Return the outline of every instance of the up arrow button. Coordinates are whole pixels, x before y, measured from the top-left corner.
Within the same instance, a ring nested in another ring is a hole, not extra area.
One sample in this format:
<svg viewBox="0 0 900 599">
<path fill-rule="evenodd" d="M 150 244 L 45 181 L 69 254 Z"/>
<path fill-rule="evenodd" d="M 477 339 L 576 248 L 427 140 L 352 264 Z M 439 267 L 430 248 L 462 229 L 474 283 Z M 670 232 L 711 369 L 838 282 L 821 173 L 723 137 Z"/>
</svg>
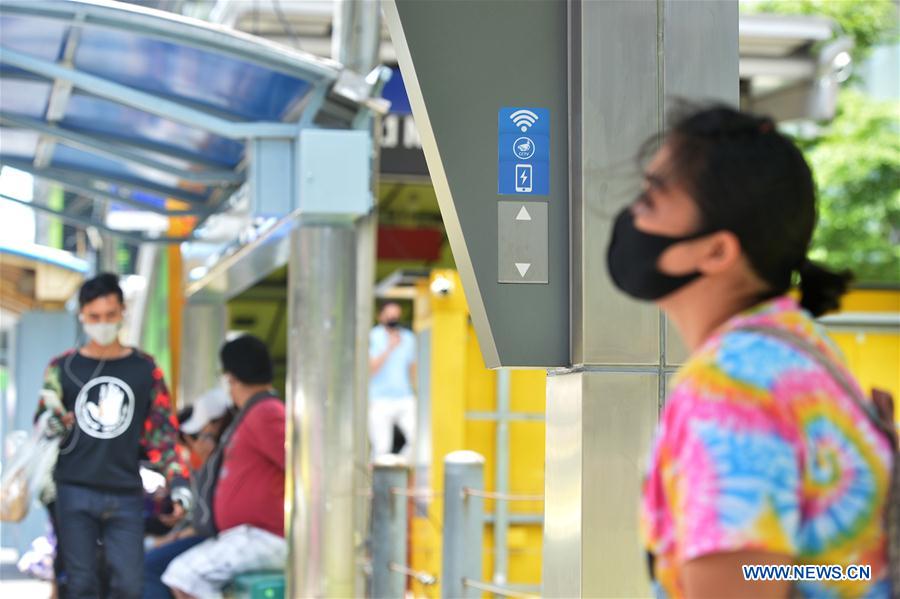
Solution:
<svg viewBox="0 0 900 599">
<path fill-rule="evenodd" d="M 523 205 L 517 215 L 516 218 L 517 221 L 530 221 L 532 220 L 531 216 L 524 205 Z"/>
</svg>

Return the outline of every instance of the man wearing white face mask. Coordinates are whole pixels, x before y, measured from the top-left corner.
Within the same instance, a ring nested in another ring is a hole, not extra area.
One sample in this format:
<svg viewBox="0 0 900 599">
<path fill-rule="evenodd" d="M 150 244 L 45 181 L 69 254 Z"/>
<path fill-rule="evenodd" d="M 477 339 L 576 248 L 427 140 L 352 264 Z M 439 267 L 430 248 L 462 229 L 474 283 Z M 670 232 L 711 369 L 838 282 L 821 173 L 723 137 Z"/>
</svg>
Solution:
<svg viewBox="0 0 900 599">
<path fill-rule="evenodd" d="M 37 412 L 52 411 L 51 428 L 61 435 L 60 451 L 54 477 L 57 486 L 56 531 L 66 576 L 66 598 L 97 597 L 100 591 L 97 563 L 98 542 L 102 542 L 110 575 L 110 596 L 136 599 L 141 596 L 143 557 L 143 497 L 139 468 L 142 455 L 167 477 L 177 512 L 184 512 L 191 503 L 187 469 L 176 450 L 177 422 L 172 414 L 170 397 L 161 371 L 149 355 L 121 344 L 118 338 L 124 312 L 123 293 L 114 274 L 102 274 L 84 283 L 79 293 L 79 317 L 89 342 L 54 359 L 48 366 Z"/>
</svg>

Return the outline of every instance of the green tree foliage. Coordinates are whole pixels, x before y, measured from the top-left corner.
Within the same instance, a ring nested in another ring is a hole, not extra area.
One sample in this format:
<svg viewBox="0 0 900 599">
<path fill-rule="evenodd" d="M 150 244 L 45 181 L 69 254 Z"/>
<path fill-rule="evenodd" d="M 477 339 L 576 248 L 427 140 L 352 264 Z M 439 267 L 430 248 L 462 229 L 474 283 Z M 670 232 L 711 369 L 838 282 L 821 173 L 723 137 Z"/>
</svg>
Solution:
<svg viewBox="0 0 900 599">
<path fill-rule="evenodd" d="M 852 89 L 840 91 L 837 116 L 823 127 L 814 139 L 799 142 L 813 170 L 818 189 L 819 221 L 811 252 L 812 257 L 835 267 L 852 269 L 860 282 L 900 283 L 900 119 L 897 102 L 877 102 Z"/>
<path fill-rule="evenodd" d="M 900 284 L 900 102 L 879 102 L 854 89 L 852 79 L 839 94 L 837 114 L 831 122 L 821 123 L 815 136 L 797 139 L 813 170 L 819 194 L 819 222 L 811 249 L 811 256 L 834 267 L 852 269 L 858 282 Z M 900 36 L 897 4 L 892 0 L 764 0 L 757 2 L 741 2 L 743 12 L 817 15 L 833 19 L 854 41 L 853 58 L 857 65 L 869 55 L 874 45 L 896 42 Z"/>
</svg>

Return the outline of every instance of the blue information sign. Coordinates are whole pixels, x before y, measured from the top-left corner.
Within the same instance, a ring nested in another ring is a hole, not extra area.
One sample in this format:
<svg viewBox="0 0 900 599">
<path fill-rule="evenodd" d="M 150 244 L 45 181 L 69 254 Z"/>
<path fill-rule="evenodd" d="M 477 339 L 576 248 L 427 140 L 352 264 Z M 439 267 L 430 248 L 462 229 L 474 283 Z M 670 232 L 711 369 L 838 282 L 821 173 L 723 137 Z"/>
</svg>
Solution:
<svg viewBox="0 0 900 599">
<path fill-rule="evenodd" d="M 498 112 L 498 194 L 509 195 L 549 195 L 550 160 L 549 150 L 550 138 L 550 111 L 545 108 L 523 107 L 503 107 Z"/>
</svg>

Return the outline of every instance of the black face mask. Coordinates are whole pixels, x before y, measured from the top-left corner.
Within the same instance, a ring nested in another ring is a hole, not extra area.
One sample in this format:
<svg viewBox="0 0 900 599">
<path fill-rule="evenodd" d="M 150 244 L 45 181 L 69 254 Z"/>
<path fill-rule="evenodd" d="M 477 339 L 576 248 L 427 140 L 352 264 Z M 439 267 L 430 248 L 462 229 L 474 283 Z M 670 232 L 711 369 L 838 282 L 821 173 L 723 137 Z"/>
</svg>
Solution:
<svg viewBox="0 0 900 599">
<path fill-rule="evenodd" d="M 393 319 L 385 322 L 385 326 L 389 329 L 394 329 L 399 328 L 400 324 L 399 320 L 393 320 Z"/>
<path fill-rule="evenodd" d="M 607 253 L 607 264 L 610 275 L 614 283 L 620 290 L 636 299 L 647 300 L 658 300 L 676 291 L 700 277 L 702 273 L 696 271 L 682 275 L 669 275 L 658 270 L 657 265 L 660 256 L 666 249 L 675 244 L 696 239 L 711 234 L 708 230 L 680 237 L 671 237 L 646 233 L 637 229 L 634 224 L 634 217 L 629 208 L 625 208 L 617 217 L 614 225 L 612 237 Z"/>
</svg>

